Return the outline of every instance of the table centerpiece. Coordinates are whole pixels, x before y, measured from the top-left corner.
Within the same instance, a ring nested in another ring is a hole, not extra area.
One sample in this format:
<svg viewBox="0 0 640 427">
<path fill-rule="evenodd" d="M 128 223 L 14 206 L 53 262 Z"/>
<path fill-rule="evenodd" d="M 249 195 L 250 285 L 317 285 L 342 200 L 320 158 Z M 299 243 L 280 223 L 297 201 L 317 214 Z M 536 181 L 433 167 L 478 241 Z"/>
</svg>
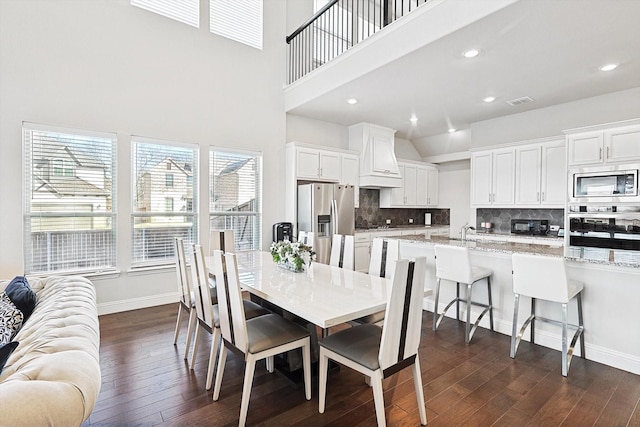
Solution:
<svg viewBox="0 0 640 427">
<path fill-rule="evenodd" d="M 272 243 L 270 250 L 273 260 L 277 263 L 279 267 L 296 272 L 303 272 L 309 264 L 316 259 L 316 254 L 311 247 L 298 242 L 293 242 L 286 240 Z"/>
</svg>

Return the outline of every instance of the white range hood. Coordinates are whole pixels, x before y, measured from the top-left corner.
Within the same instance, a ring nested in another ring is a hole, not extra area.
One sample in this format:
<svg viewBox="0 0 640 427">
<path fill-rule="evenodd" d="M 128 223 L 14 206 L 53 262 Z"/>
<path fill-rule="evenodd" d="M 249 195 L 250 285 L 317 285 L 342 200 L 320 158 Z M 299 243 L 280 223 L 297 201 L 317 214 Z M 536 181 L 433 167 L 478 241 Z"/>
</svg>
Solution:
<svg viewBox="0 0 640 427">
<path fill-rule="evenodd" d="M 383 188 L 402 187 L 402 180 L 394 150 L 395 143 L 394 138 L 395 130 L 369 123 L 360 123 L 349 127 L 349 149 L 360 153 L 360 171 L 359 184 L 360 188 Z"/>
</svg>

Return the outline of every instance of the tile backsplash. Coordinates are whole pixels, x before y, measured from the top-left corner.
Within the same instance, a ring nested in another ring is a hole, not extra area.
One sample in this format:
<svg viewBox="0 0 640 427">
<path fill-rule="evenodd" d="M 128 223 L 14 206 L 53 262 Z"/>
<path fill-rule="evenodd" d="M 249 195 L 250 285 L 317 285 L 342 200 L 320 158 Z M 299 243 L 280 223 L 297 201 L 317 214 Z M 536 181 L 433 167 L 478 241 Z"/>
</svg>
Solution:
<svg viewBox="0 0 640 427">
<path fill-rule="evenodd" d="M 511 219 L 542 219 L 549 220 L 549 225 L 557 225 L 564 227 L 564 209 L 528 209 L 524 208 L 514 209 L 478 208 L 476 215 L 476 229 L 481 230 L 480 226 L 482 222 L 491 222 L 493 225 L 493 233 L 510 233 L 511 227 Z"/>
<path fill-rule="evenodd" d="M 390 219 L 392 226 L 410 225 L 409 219 L 413 219 L 413 225 L 424 225 L 424 213 L 432 213 L 432 224 L 449 225 L 450 217 L 450 213 L 449 209 L 387 208 L 381 209 L 379 206 L 379 195 L 380 191 L 377 189 L 360 189 L 359 196 L 359 201 L 360 207 L 355 209 L 356 223 L 356 228 L 367 228 L 387 225 L 385 220 Z"/>
</svg>

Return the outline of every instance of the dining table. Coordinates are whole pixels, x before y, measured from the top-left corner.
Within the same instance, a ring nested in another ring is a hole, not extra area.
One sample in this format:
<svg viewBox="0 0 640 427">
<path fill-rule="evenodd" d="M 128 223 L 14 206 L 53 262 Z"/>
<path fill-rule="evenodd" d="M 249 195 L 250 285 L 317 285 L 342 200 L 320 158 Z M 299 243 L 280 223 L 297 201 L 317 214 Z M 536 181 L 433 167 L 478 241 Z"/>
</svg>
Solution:
<svg viewBox="0 0 640 427">
<path fill-rule="evenodd" d="M 296 272 L 282 267 L 273 260 L 269 251 L 249 251 L 237 253 L 238 271 L 241 288 L 256 297 L 272 304 L 321 328 L 325 331 L 334 326 L 385 310 L 392 284 L 392 280 L 360 272 L 332 266 L 312 261 L 302 272 Z M 209 257 L 206 261 L 210 274 L 212 269 L 213 262 Z M 432 289 L 425 288 L 425 296 L 431 295 Z"/>
</svg>

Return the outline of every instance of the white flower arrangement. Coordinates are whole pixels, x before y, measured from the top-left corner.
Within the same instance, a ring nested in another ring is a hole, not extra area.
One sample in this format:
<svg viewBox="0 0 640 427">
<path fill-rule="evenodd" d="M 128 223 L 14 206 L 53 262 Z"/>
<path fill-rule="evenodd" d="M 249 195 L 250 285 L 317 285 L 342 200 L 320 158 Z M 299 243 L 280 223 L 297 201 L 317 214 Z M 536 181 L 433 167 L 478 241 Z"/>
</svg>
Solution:
<svg viewBox="0 0 640 427">
<path fill-rule="evenodd" d="M 316 254 L 311 247 L 298 242 L 282 241 L 272 243 L 270 250 L 273 260 L 277 263 L 295 271 L 303 271 L 310 263 L 316 259 Z"/>
</svg>

